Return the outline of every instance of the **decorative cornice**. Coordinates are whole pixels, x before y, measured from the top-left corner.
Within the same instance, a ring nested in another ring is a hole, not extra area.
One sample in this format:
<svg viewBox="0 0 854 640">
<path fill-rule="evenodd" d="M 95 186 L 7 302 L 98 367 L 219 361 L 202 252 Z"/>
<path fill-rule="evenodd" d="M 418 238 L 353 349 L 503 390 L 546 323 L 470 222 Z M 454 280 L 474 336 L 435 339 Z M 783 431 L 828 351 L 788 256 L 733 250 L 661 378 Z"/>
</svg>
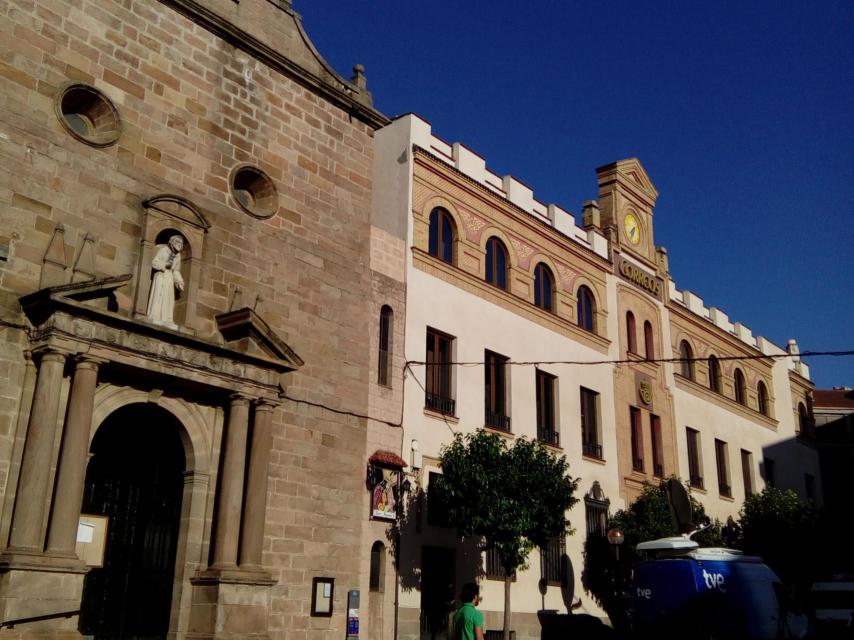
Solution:
<svg viewBox="0 0 854 640">
<path fill-rule="evenodd" d="M 739 415 L 773 431 L 777 431 L 779 423 L 776 419 L 763 415 L 752 409 L 740 404 L 732 399 L 708 389 L 704 386 L 677 373 L 673 373 L 676 388 L 711 402 L 721 408 Z"/>
<path fill-rule="evenodd" d="M 488 206 L 495 207 L 495 203 L 488 200 L 493 199 L 503 207 L 522 216 L 521 222 L 535 225 L 540 233 L 547 232 L 555 236 L 552 241 L 561 244 L 567 250 L 580 258 L 585 259 L 595 267 L 609 273 L 612 271 L 611 262 L 591 249 L 582 245 L 553 226 L 467 175 L 439 157 L 417 145 L 413 145 L 413 151 L 416 159 L 420 156 L 430 160 L 438 165 L 444 170 L 459 178 L 469 185 L 476 187 L 477 191 L 469 191 Z M 421 166 L 432 168 L 425 162 L 421 162 Z"/>
</svg>

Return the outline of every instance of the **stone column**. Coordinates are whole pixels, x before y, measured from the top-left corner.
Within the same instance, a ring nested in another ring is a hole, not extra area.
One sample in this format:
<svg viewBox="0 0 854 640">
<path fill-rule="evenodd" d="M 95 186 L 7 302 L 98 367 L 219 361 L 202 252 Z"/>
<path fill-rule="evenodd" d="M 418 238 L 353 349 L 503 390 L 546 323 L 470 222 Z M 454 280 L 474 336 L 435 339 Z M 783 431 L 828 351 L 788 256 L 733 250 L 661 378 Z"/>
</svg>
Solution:
<svg viewBox="0 0 854 640">
<path fill-rule="evenodd" d="M 41 552 L 43 548 L 43 535 L 42 528 L 47 497 L 50 488 L 49 483 L 60 401 L 61 386 L 66 355 L 54 350 L 48 350 L 41 358 L 22 458 L 18 487 L 12 519 L 9 549 Z"/>
<path fill-rule="evenodd" d="M 246 500 L 241 530 L 241 543 L 239 561 L 241 569 L 260 570 L 261 564 L 268 481 L 268 471 L 272 441 L 272 421 L 274 405 L 266 401 L 260 401 L 255 408 L 251 446 L 249 457 L 249 467 L 247 477 Z"/>
<path fill-rule="evenodd" d="M 88 449 L 98 371 L 100 360 L 83 355 L 77 360 L 70 391 L 57 473 L 56 490 L 51 506 L 51 516 L 47 547 L 49 553 L 71 557 L 75 555 L 76 537 L 84 489 Z"/>
<path fill-rule="evenodd" d="M 218 509 L 214 547 L 214 559 L 212 567 L 220 569 L 225 568 L 236 568 L 242 506 L 249 410 L 249 398 L 235 393 L 231 400 L 228 423 L 226 429 L 218 504 Z"/>
</svg>

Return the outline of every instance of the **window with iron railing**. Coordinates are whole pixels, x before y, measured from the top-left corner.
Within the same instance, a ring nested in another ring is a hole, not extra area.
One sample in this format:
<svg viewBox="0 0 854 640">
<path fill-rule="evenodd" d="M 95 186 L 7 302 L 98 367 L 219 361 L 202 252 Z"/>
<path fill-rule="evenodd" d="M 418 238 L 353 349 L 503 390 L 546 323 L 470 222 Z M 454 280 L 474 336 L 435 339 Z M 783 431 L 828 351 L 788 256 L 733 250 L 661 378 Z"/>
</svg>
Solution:
<svg viewBox="0 0 854 640">
<path fill-rule="evenodd" d="M 547 585 L 560 585 L 562 580 L 562 573 L 561 569 L 563 556 L 566 552 L 564 536 L 557 536 L 549 539 L 545 547 L 540 549 L 541 572 L 541 579 L 545 581 Z"/>
<path fill-rule="evenodd" d="M 510 432 L 511 424 L 507 409 L 508 386 L 507 381 L 507 366 L 508 358 L 493 352 L 485 351 L 485 425 Z"/>
<path fill-rule="evenodd" d="M 581 421 L 582 441 L 582 449 L 583 455 L 600 459 L 602 458 L 602 446 L 600 442 L 599 423 L 599 395 L 597 392 L 581 387 L 580 392 Z"/>
<path fill-rule="evenodd" d="M 452 396 L 452 355 L 454 338 L 432 329 L 428 328 L 426 340 L 426 383 L 425 404 L 427 408 L 442 414 L 455 415 L 455 401 Z"/>
<path fill-rule="evenodd" d="M 727 443 L 721 440 L 715 439 L 715 446 L 716 464 L 720 496 L 731 497 L 731 490 L 729 478 L 729 474 L 727 448 Z"/>
<path fill-rule="evenodd" d="M 741 452 L 741 463 L 745 497 L 749 497 L 754 493 L 753 482 L 753 461 L 752 452 L 742 449 Z"/>
<path fill-rule="evenodd" d="M 494 547 L 488 547 L 485 551 L 486 563 L 486 576 L 488 579 L 499 580 L 504 580 L 506 573 L 501 562 L 500 556 L 497 549 Z M 513 581 L 517 580 L 515 572 L 511 577 Z"/>
<path fill-rule="evenodd" d="M 660 417 L 656 415 L 650 414 L 650 424 L 652 451 L 653 473 L 655 477 L 664 478 L 663 444 L 662 441 L 662 433 Z"/>
<path fill-rule="evenodd" d="M 704 485 L 703 481 L 700 452 L 700 435 L 698 431 L 686 426 L 687 451 L 688 455 L 689 481 L 691 486 L 702 489 Z"/>
<path fill-rule="evenodd" d="M 537 438 L 542 441 L 559 447 L 559 434 L 556 427 L 555 403 L 555 393 L 556 377 L 537 369 L 536 374 L 536 400 L 537 422 Z"/>
<path fill-rule="evenodd" d="M 642 472 L 644 471 L 643 450 L 643 443 L 641 419 L 641 411 L 635 407 L 630 407 L 630 431 L 632 466 L 632 470 Z"/>
<path fill-rule="evenodd" d="M 605 536 L 608 529 L 610 501 L 606 498 L 598 499 L 587 496 L 585 496 L 585 515 L 587 536 Z"/>
</svg>

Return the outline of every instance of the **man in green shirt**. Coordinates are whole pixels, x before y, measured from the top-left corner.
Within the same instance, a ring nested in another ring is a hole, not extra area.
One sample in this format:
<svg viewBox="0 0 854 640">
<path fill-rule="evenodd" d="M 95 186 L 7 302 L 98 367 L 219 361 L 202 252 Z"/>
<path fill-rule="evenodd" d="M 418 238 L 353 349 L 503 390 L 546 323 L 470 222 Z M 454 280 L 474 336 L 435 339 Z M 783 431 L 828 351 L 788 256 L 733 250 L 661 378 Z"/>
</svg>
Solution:
<svg viewBox="0 0 854 640">
<path fill-rule="evenodd" d="M 478 585 L 474 583 L 467 583 L 463 586 L 460 598 L 462 605 L 456 612 L 454 618 L 454 640 L 484 640 L 484 615 L 475 606 L 481 602 Z"/>
</svg>

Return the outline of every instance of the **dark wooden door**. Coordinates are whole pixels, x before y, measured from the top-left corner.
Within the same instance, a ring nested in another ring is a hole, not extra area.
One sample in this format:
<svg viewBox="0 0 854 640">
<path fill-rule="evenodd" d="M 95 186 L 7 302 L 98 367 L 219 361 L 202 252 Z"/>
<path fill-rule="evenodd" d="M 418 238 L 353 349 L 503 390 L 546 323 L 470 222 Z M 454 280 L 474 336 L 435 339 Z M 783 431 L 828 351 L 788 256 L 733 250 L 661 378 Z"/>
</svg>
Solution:
<svg viewBox="0 0 854 640">
<path fill-rule="evenodd" d="M 451 548 L 424 546 L 422 550 L 421 583 L 421 640 L 448 640 L 449 616 L 454 609 L 455 599 L 456 550 Z"/>
<path fill-rule="evenodd" d="M 91 570 L 85 579 L 80 621 L 80 631 L 98 640 L 143 639 L 163 639 L 168 631 L 183 486 L 184 456 L 178 432 L 179 426 L 172 415 L 152 405 L 132 405 L 115 412 L 98 430 L 92 446 L 92 457 L 88 467 L 82 513 L 109 516 L 104 567 Z"/>
</svg>

